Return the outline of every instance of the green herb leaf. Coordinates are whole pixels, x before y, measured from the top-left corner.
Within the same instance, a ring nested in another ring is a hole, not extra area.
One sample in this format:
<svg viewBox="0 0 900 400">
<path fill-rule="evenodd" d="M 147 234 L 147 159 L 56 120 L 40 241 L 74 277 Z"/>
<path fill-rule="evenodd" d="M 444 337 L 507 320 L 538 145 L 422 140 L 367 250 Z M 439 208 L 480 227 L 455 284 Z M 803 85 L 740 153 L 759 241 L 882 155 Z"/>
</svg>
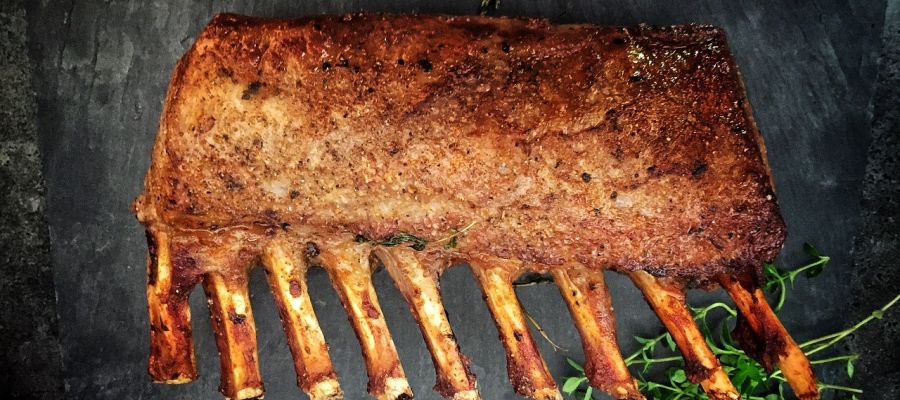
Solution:
<svg viewBox="0 0 900 400">
<path fill-rule="evenodd" d="M 574 369 L 580 372 L 584 372 L 582 365 L 581 365 L 572 359 L 571 358 L 567 358 L 567 363 Z"/>
<path fill-rule="evenodd" d="M 645 338 L 638 336 L 634 336 L 633 338 L 639 343 L 642 345 L 646 346 L 652 344 L 654 341 L 651 339 Z"/>
<path fill-rule="evenodd" d="M 803 248 L 804 252 L 814 258 L 822 258 L 822 256 L 820 252 L 812 245 L 808 243 L 804 243 Z"/>
<path fill-rule="evenodd" d="M 590 386 L 588 386 L 583 397 L 583 400 L 588 400 L 592 399 L 592 394 L 593 388 Z"/>
<path fill-rule="evenodd" d="M 446 250 L 450 250 L 456 247 L 457 245 L 458 236 L 457 235 L 453 235 L 444 246 L 445 251 Z"/>
<path fill-rule="evenodd" d="M 664 337 L 665 338 L 667 347 L 672 351 L 676 351 L 676 344 L 673 339 L 671 335 L 667 333 Z"/>
<path fill-rule="evenodd" d="M 698 326 L 706 342 L 717 356 L 723 368 L 739 392 L 743 393 L 742 399 L 771 400 L 784 400 L 788 398 L 785 392 L 789 390 L 783 373 L 778 369 L 768 374 L 762 366 L 734 344 L 730 331 L 738 315 L 737 310 L 724 303 L 713 303 L 703 307 L 691 308 Z M 666 400 L 709 399 L 700 386 L 687 380 L 683 357 L 669 356 L 656 357 L 655 353 L 666 351 L 656 346 L 664 343 L 670 352 L 677 349 L 670 334 L 663 334 L 653 338 L 633 337 L 642 346 L 636 352 L 625 358 L 626 365 L 642 364 L 643 368 L 635 372 L 638 388 L 650 399 Z M 777 295 L 777 302 L 772 306 L 777 311 L 784 304 L 785 294 L 793 285 L 787 285 L 799 274 L 806 273 L 808 277 L 817 275 L 830 259 L 820 254 L 813 246 L 806 245 L 803 250 L 817 259 L 806 265 L 787 271 L 769 263 L 763 265 L 766 282 L 762 288 Z M 900 294 L 889 303 L 846 330 L 807 341 L 799 345 L 808 356 L 830 347 L 871 321 L 883 318 L 886 311 L 900 301 Z M 568 363 L 581 375 L 567 378 L 563 387 L 565 392 L 579 399 L 590 400 L 592 391 L 589 385 L 582 387 L 587 379 L 581 365 L 569 358 Z M 669 382 L 656 382 L 645 376 L 653 364 L 678 363 L 665 371 Z M 846 360 L 847 377 L 853 378 L 856 355 L 844 355 L 812 361 L 816 364 L 824 364 Z M 852 400 L 858 400 L 859 389 L 818 381 L 820 389 L 840 391 L 850 394 Z M 706 321 L 714 309 L 722 309 L 728 313 L 721 319 Z"/>
<path fill-rule="evenodd" d="M 568 394 L 572 394 L 582 383 L 586 381 L 586 377 L 570 377 L 565 380 L 562 391 Z"/>
</svg>

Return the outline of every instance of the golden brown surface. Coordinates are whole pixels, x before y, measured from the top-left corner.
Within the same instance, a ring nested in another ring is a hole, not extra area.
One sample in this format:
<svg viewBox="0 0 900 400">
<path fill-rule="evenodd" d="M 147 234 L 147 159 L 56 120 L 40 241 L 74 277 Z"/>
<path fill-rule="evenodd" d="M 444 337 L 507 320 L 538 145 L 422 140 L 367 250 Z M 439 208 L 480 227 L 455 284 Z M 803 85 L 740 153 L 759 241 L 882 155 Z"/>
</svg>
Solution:
<svg viewBox="0 0 900 400">
<path fill-rule="evenodd" d="M 785 376 L 803 398 L 817 398 L 812 370 L 757 288 L 758 268 L 780 250 L 785 231 L 772 190 L 763 145 L 721 30 L 709 26 L 647 27 L 550 26 L 544 19 L 376 15 L 324 16 L 293 20 L 270 20 L 228 15 L 216 16 L 175 68 L 143 192 L 134 207 L 148 234 L 148 304 L 151 325 L 149 374 L 158 382 L 181 383 L 197 378 L 187 295 L 202 281 L 207 293 L 221 360 L 221 392 L 229 399 L 257 398 L 265 392 L 257 363 L 255 331 L 246 284 L 249 268 L 264 264 L 294 360 L 298 386 L 314 400 L 335 400 L 344 397 L 304 281 L 308 267 L 325 267 L 359 340 L 369 378 L 368 392 L 378 400 L 408 400 L 413 396 L 370 279 L 373 267 L 384 264 L 419 325 L 437 370 L 435 390 L 449 400 L 479 400 L 478 385 L 457 342 L 442 303 L 438 276 L 452 261 L 469 260 L 507 352 L 507 371 L 517 393 L 536 400 L 562 398 L 535 343 L 511 282 L 523 271 L 551 272 L 581 334 L 589 383 L 620 399 L 642 399 L 616 345 L 613 308 L 603 280 L 604 269 L 627 271 L 682 350 L 691 380 L 702 384 L 710 398 L 733 399 L 738 395 L 696 327 L 683 298 L 686 286 L 722 282 L 736 301 L 748 325 L 739 333 L 762 363 L 785 367 Z"/>
<path fill-rule="evenodd" d="M 144 224 L 209 229 L 240 225 L 361 234 L 375 240 L 403 230 L 432 241 L 476 221 L 454 249 L 459 256 L 488 255 L 552 266 L 575 260 L 594 268 L 643 269 L 653 273 L 705 279 L 715 272 L 754 269 L 778 252 L 785 235 L 754 125 L 722 31 L 712 27 L 687 25 L 670 28 L 549 25 L 545 20 L 414 16 L 328 16 L 284 21 L 220 15 L 206 28 L 174 72 L 144 193 L 136 206 Z"/>
</svg>

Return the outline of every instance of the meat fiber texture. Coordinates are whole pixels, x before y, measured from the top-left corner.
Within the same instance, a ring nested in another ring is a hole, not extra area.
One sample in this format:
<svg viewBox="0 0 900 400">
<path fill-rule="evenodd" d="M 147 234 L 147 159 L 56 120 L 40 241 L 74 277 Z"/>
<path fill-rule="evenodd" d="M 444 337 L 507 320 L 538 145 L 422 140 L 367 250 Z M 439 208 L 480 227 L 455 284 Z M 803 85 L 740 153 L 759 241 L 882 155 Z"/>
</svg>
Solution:
<svg viewBox="0 0 900 400">
<path fill-rule="evenodd" d="M 254 241 L 273 236 L 342 237 L 379 241 L 405 232 L 429 242 L 426 250 L 462 259 L 487 256 L 524 261 L 537 271 L 575 261 L 596 269 L 637 270 L 703 283 L 718 273 L 756 272 L 781 249 L 786 232 L 774 195 L 763 142 L 753 120 L 740 78 L 721 29 L 704 25 L 611 27 L 549 24 L 546 20 L 439 16 L 375 15 L 320 16 L 293 20 L 263 19 L 221 14 L 211 22 L 180 61 L 172 77 L 143 194 L 134 204 L 140 220 L 150 228 L 194 232 L 247 229 Z"/>
</svg>

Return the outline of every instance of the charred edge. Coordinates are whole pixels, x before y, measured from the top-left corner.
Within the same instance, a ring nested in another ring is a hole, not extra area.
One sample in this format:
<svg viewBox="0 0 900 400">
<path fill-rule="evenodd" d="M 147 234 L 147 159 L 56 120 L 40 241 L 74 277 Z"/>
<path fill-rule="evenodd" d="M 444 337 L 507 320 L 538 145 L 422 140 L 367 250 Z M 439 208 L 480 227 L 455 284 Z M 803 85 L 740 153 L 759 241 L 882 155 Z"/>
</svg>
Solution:
<svg viewBox="0 0 900 400">
<path fill-rule="evenodd" d="M 317 257 L 320 253 L 320 251 L 316 243 L 310 241 L 306 243 L 305 254 L 308 259 Z"/>
<path fill-rule="evenodd" d="M 148 285 L 155 286 L 158 272 L 158 245 L 155 237 L 149 230 L 145 230 L 148 249 Z"/>
<path fill-rule="evenodd" d="M 765 356 L 766 352 L 765 350 L 766 346 L 761 337 L 757 336 L 744 316 L 739 313 L 735 327 L 732 331 L 731 334 L 739 346 L 747 355 L 761 363 L 766 370 L 770 372 L 774 364 L 769 363 L 772 360 Z"/>
<path fill-rule="evenodd" d="M 697 359 L 695 355 L 682 353 L 684 360 L 684 367 L 687 378 L 693 383 L 698 384 L 714 375 L 714 369 L 705 367 L 700 360 Z"/>
<path fill-rule="evenodd" d="M 787 343 L 778 326 L 774 326 L 770 319 L 766 318 L 758 318 L 759 324 L 760 332 L 753 330 L 750 326 L 745 317 L 741 316 L 738 319 L 738 323 L 732 333 L 740 347 L 752 358 L 765 367 L 767 371 L 773 371 L 781 357 L 787 355 Z M 762 316 L 765 311 L 755 304 L 750 311 L 756 315 Z"/>
<path fill-rule="evenodd" d="M 241 98 L 244 100 L 248 100 L 255 96 L 263 85 L 260 81 L 255 81 L 250 83 L 243 93 Z"/>
<path fill-rule="evenodd" d="M 733 275 L 728 277 L 730 280 L 738 282 L 744 290 L 752 295 L 756 290 L 760 288 L 759 281 L 758 277 L 749 274 L 744 273 L 736 275 Z"/>
<path fill-rule="evenodd" d="M 606 357 L 598 357 L 586 357 L 584 368 L 586 377 L 587 376 L 591 384 L 617 397 L 615 389 L 620 386 L 630 387 L 634 384 L 628 379 L 622 380 L 616 373 L 614 366 L 609 362 Z"/>
<path fill-rule="evenodd" d="M 460 390 L 455 387 L 448 376 L 442 376 L 439 374 L 433 390 L 439 394 L 444 398 L 451 399 Z M 469 358 L 460 353 L 459 355 L 462 366 L 467 379 L 468 386 L 466 389 L 470 390 L 475 389 L 476 375 L 470 371 L 470 362 Z M 447 336 L 456 343 L 455 337 Z"/>
<path fill-rule="evenodd" d="M 787 342 L 778 323 L 769 317 L 772 311 L 766 310 L 767 306 L 758 303 L 758 297 L 753 295 L 760 287 L 757 278 L 751 274 L 742 274 L 728 278 L 738 282 L 744 290 L 751 294 L 753 301 L 750 311 L 759 323 L 759 331 L 754 330 L 744 316 L 740 315 L 732 334 L 740 346 L 750 357 L 759 362 L 769 371 L 773 370 L 777 364 L 779 359 L 787 354 Z"/>
<path fill-rule="evenodd" d="M 201 277 L 196 259 L 192 256 L 184 249 L 176 249 L 171 259 L 172 267 L 172 287 L 169 294 L 170 303 L 176 303 L 187 298 L 194 286 L 200 282 Z"/>
</svg>

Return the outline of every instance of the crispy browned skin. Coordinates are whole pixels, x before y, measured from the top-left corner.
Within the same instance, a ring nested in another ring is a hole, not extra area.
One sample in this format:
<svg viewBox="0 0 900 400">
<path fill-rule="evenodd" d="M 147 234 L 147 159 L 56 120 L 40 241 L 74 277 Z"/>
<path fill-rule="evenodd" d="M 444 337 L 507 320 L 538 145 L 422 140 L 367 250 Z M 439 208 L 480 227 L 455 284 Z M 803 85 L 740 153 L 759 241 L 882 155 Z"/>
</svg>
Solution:
<svg viewBox="0 0 900 400">
<path fill-rule="evenodd" d="M 477 220 L 456 249 L 461 255 L 483 254 L 554 266 L 573 260 L 594 268 L 643 269 L 659 274 L 705 279 L 715 272 L 755 269 L 778 252 L 785 233 L 758 144 L 760 137 L 744 107 L 746 101 L 722 31 L 706 26 L 616 28 L 587 25 L 549 26 L 545 20 L 370 15 L 321 17 L 283 21 L 220 15 L 206 28 L 175 71 L 144 193 L 138 203 L 139 216 L 147 224 L 202 228 L 242 225 L 304 226 L 381 238 L 402 230 L 433 241 Z"/>
<path fill-rule="evenodd" d="M 339 399 L 343 396 L 306 288 L 304 275 L 311 264 L 326 268 L 361 344 L 369 379 L 369 392 L 379 400 L 411 399 L 412 394 L 370 279 L 372 256 L 385 265 L 413 312 L 432 355 L 438 377 L 435 389 L 448 400 L 479 400 L 476 380 L 457 344 L 442 304 L 437 277 L 451 261 L 470 260 L 507 353 L 507 369 L 517 392 L 533 399 L 560 399 L 560 393 L 534 343 L 511 283 L 523 270 L 552 273 L 582 334 L 589 382 L 621 399 L 641 397 L 615 342 L 615 321 L 602 274 L 606 268 L 628 272 L 675 338 L 690 366 L 691 376 L 714 398 L 732 399 L 738 395 L 693 323 L 683 298 L 684 287 L 730 282 L 730 276 L 757 277 L 761 263 L 776 256 L 786 233 L 773 194 L 762 139 L 753 122 L 740 79 L 721 30 L 710 26 L 645 27 L 552 26 L 542 19 L 377 15 L 323 16 L 292 20 L 270 20 L 223 14 L 213 20 L 178 64 L 169 88 L 144 192 L 135 203 L 135 213 L 148 230 L 148 298 L 151 323 L 150 373 L 156 382 L 181 383 L 196 378 L 187 295 L 201 281 L 207 290 L 221 357 L 223 395 L 230 398 L 253 398 L 264 393 L 256 357 L 255 331 L 246 288 L 248 268 L 264 263 L 295 361 L 298 385 L 313 399 Z M 742 332 L 767 345 L 759 356 L 789 368 L 785 376 L 807 398 L 816 398 L 815 381 L 805 357 L 773 343 L 794 343 L 768 307 L 749 305 L 749 293 L 730 286 L 752 328 Z M 388 248 L 383 241 L 403 233 L 425 240 L 424 248 Z"/>
</svg>

